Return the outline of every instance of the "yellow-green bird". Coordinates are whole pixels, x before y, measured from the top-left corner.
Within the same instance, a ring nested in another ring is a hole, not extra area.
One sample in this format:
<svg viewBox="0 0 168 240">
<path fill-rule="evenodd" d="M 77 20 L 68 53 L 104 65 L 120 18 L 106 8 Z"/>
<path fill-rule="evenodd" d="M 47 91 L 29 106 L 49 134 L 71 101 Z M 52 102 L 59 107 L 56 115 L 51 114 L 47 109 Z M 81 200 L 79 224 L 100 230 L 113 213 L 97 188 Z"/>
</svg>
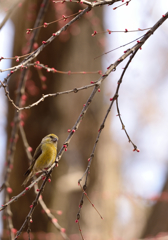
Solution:
<svg viewBox="0 0 168 240">
<path fill-rule="evenodd" d="M 27 176 L 25 180 L 22 185 L 26 185 L 29 180 L 37 173 L 42 171 L 50 167 L 54 162 L 56 158 L 57 152 L 57 147 L 58 137 L 54 134 L 49 134 L 43 138 L 40 144 L 35 151 L 32 162 L 25 174 Z"/>
</svg>

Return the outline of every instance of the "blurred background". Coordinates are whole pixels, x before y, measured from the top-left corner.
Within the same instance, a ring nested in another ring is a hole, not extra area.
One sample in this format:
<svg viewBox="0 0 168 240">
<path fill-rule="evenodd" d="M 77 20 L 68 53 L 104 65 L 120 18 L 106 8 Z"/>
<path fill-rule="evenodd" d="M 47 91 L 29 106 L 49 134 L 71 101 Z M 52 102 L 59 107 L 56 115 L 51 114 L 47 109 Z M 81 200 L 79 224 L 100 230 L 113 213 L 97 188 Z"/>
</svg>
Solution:
<svg viewBox="0 0 168 240">
<path fill-rule="evenodd" d="M 140 153 L 132 152 L 133 148 L 121 127 L 115 104 L 112 110 L 101 136 L 91 168 L 88 186 L 88 194 L 104 218 L 103 222 L 86 199 L 81 213 L 81 228 L 85 239 L 130 239 L 157 235 L 168 231 L 167 220 L 168 212 L 167 203 L 168 197 L 167 190 L 167 136 L 168 130 L 167 123 L 168 119 L 167 108 L 167 53 L 168 49 L 167 40 L 168 25 L 167 20 L 143 46 L 132 61 L 124 77 L 119 94 L 119 105 L 122 119 L 131 139 L 140 149 Z M 107 67 L 122 55 L 125 50 L 132 47 L 137 41 L 95 59 L 94 58 L 106 52 L 124 45 L 143 35 L 145 32 L 140 31 L 129 33 L 129 31 L 151 27 L 159 20 L 166 10 L 166 1 L 155 1 L 149 2 L 132 0 L 128 5 L 113 9 L 121 4 L 120 2 L 113 5 L 94 9 L 64 32 L 48 46 L 44 50 L 37 58 L 40 62 L 61 71 L 105 71 Z M 119 65 L 116 70 L 106 80 L 101 87 L 101 91 L 95 98 L 63 157 L 58 168 L 54 170 L 51 183 L 47 185 L 43 197 L 49 208 L 64 228 L 71 239 L 80 239 L 78 228 L 75 221 L 81 196 L 81 190 L 78 186 L 77 181 L 83 175 L 99 129 L 116 88 L 117 82 L 126 63 L 127 59 Z M 18 115 L 18 125 L 22 125 L 25 131 L 28 142 L 34 151 L 43 137 L 50 132 L 56 133 L 59 137 L 59 149 L 68 135 L 67 130 L 73 126 L 91 92 L 91 88 L 76 94 L 70 94 L 47 99 L 36 107 L 25 111 Z M 0 1 L 0 17 L 1 21 L 11 8 L 12 3 L 15 8 L 10 18 L 0 30 L 0 56 L 6 57 L 19 56 L 27 53 L 31 42 L 31 35 L 26 35 L 26 29 L 34 26 L 42 1 L 38 0 L 34 1 Z M 99 74 L 72 74 L 68 75 L 48 72 L 43 69 L 39 71 L 30 67 L 25 74 L 24 92 L 20 100 L 20 106 L 28 105 L 39 99 L 41 95 L 83 86 L 99 78 Z M 14 119 L 15 110 L 7 100 L 4 94 L 4 90 L 0 88 L 0 102 L 1 162 L 11 154 L 6 150 L 9 146 Z M 13 157 L 13 166 L 10 177 L 11 196 L 18 194 L 22 189 L 21 185 L 24 179 L 24 173 L 28 166 L 28 162 L 22 139 L 18 129 L 17 136 L 12 141 L 16 143 L 16 149 Z M 33 216 L 33 223 L 31 227 L 34 239 L 63 239 L 38 206 Z M 83 5 L 75 4 L 55 4 L 48 0 L 47 10 L 42 22 L 49 22 L 74 13 L 83 8 Z M 12 217 L 14 228 L 19 229 L 25 218 L 34 197 L 33 190 L 11 205 Z M 33 48 L 40 46 L 42 41 L 47 40 L 52 34 L 65 24 L 64 20 L 45 28 L 41 28 Z M 15 100 L 17 96 L 17 89 L 24 73 L 18 70 L 10 79 L 9 86 L 10 97 Z M 0 69 L 5 69 L 11 65 L 17 65 L 16 60 L 4 60 L 0 62 Z M 128 29 L 128 33 L 104 33 L 91 36 L 94 31 L 101 32 L 107 29 L 114 31 Z M 6 221 L 1 220 L 2 239 L 8 239 L 8 232 L 6 228 Z M 0 74 L 1 81 L 7 76 L 7 72 Z M 1 184 L 6 170 L 1 170 Z M 21 238 L 26 239 L 27 235 L 22 234 Z M 24 206 L 21 212 L 20 207 L 24 201 Z"/>
</svg>

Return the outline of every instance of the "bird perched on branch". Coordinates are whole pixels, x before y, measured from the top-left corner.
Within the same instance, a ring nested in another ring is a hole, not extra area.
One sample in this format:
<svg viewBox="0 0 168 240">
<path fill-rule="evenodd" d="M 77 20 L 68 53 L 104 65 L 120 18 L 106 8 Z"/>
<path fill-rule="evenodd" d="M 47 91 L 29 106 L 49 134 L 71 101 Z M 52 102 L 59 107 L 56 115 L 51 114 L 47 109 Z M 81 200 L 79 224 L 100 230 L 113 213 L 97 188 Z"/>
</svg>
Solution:
<svg viewBox="0 0 168 240">
<path fill-rule="evenodd" d="M 22 185 L 26 185 L 27 183 L 35 174 L 48 168 L 53 164 L 56 158 L 57 154 L 57 147 L 58 137 L 54 134 L 49 134 L 43 138 L 40 144 L 35 151 L 32 162 L 25 174 L 27 176 L 25 180 Z"/>
</svg>

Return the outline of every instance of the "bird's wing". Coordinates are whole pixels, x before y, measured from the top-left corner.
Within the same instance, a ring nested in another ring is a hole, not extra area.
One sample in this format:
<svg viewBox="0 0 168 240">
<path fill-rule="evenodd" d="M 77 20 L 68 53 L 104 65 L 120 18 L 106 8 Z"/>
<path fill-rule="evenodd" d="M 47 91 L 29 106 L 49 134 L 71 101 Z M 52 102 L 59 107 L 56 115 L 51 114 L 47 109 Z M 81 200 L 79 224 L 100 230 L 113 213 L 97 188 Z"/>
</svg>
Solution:
<svg viewBox="0 0 168 240">
<path fill-rule="evenodd" d="M 40 144 L 37 148 L 34 154 L 33 158 L 33 162 L 35 162 L 37 159 L 42 153 L 42 144 Z M 34 165 L 34 164 L 33 163 L 33 165 Z"/>
<path fill-rule="evenodd" d="M 29 175 L 29 174 L 31 171 L 35 163 L 38 158 L 42 153 L 42 144 L 40 144 L 35 151 L 32 162 L 30 166 L 26 172 L 25 173 L 26 176 Z"/>
</svg>

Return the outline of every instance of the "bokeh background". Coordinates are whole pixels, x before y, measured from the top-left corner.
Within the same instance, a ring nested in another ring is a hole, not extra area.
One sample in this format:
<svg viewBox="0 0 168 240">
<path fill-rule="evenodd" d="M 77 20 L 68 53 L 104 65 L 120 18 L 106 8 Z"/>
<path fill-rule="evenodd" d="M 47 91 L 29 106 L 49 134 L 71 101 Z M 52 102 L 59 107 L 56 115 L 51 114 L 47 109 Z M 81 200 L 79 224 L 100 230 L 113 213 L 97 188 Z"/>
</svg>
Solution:
<svg viewBox="0 0 168 240">
<path fill-rule="evenodd" d="M 81 228 L 86 239 L 127 239 L 143 237 L 167 231 L 166 219 L 167 203 L 166 191 L 167 169 L 167 136 L 168 130 L 167 123 L 168 119 L 167 108 L 167 78 L 168 74 L 167 65 L 167 33 L 168 25 L 166 21 L 143 46 L 131 63 L 124 77 L 119 94 L 119 103 L 121 115 L 127 130 L 132 140 L 140 149 L 140 153 L 134 152 L 123 131 L 114 105 L 98 146 L 91 170 L 88 188 L 88 194 L 103 216 L 105 220 L 100 219 L 89 203 L 85 200 L 81 218 Z M 134 43 L 127 45 L 94 60 L 94 58 L 106 52 L 129 43 L 146 32 L 139 31 L 132 33 L 100 33 L 93 37 L 91 35 L 94 30 L 100 32 L 107 29 L 124 31 L 126 29 L 133 30 L 151 27 L 159 20 L 166 10 L 166 1 L 138 1 L 132 0 L 128 6 L 123 6 L 113 10 L 119 3 L 99 9 L 95 9 L 52 43 L 50 47 L 45 49 L 38 59 L 43 63 L 60 70 L 67 71 L 95 71 L 100 69 L 104 72 L 108 66 L 119 58 L 125 50 L 131 47 Z M 81 191 L 77 184 L 84 171 L 101 123 L 107 110 L 110 98 L 114 94 L 120 74 L 127 61 L 123 61 L 117 68 L 106 80 L 77 133 L 74 137 L 59 167 L 53 174 L 51 184 L 46 188 L 44 199 L 72 239 L 80 238 L 75 221 L 81 195 Z M 42 137 L 51 132 L 57 133 L 61 145 L 66 138 L 68 129 L 72 127 L 89 95 L 91 90 L 74 95 L 62 96 L 58 99 L 49 99 L 36 108 L 24 112 L 24 127 L 29 144 L 34 150 L 39 143 Z M 9 57 L 24 54 L 30 42 L 24 30 L 32 27 L 36 18 L 41 1 L 23 1 L 16 9 L 11 18 L 0 31 L 0 56 Z M 28 83 L 25 88 L 27 100 L 24 104 L 32 103 L 43 94 L 70 89 L 87 84 L 98 79 L 99 75 L 65 75 L 42 72 L 47 79 L 46 83 L 42 82 L 36 70 L 32 69 L 27 71 L 26 79 Z M 5 161 L 6 151 L 10 136 L 14 110 L 5 97 L 3 89 L 0 89 L 1 139 L 1 162 Z M 23 174 L 28 166 L 28 162 L 20 135 L 18 140 L 10 182 L 14 196 L 21 190 L 21 184 L 24 178 Z M 39 207 L 34 215 L 32 230 L 36 239 L 47 237 L 47 233 L 55 233 L 54 237 L 59 236 Z M 18 229 L 23 221 L 34 196 L 33 192 L 12 205 L 14 227 Z M 55 5 L 50 2 L 44 21 L 48 22 L 60 17 L 78 11 L 79 5 Z M 37 41 L 39 45 L 64 24 L 64 22 L 60 22 L 55 26 L 41 30 Z M 16 73 L 10 80 L 9 87 L 12 98 L 15 98 L 20 73 Z M 2 20 L 10 7 L 11 1 L 1 1 L 0 15 Z M 4 69 L 17 62 L 9 60 L 0 61 L 0 68 Z M 20 214 L 20 205 L 24 200 L 24 209 Z M 0 73 L 0 81 L 8 74 Z M 62 210 L 62 215 L 57 216 L 57 210 Z M 3 172 L 1 168 L 1 182 L 3 182 Z M 5 224 L 1 221 L 1 229 L 5 228 Z M 3 237 L 7 234 L 2 231 Z M 1 199 L 3 203 L 3 193 Z"/>
</svg>

